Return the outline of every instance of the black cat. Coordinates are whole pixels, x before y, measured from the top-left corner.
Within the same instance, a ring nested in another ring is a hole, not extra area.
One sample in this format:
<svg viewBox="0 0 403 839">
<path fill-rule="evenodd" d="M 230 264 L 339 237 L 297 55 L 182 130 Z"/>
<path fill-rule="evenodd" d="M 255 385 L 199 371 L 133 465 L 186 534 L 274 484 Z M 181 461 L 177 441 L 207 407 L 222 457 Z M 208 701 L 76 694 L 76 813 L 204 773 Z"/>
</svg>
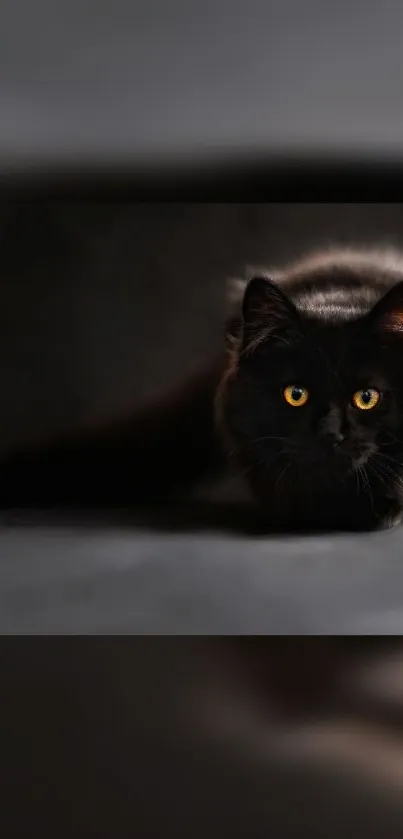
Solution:
<svg viewBox="0 0 403 839">
<path fill-rule="evenodd" d="M 397 260 L 384 254 L 328 253 L 293 266 L 275 281 L 265 277 L 254 278 L 247 286 L 243 297 L 241 316 L 233 321 L 227 369 L 219 387 L 216 401 L 218 422 L 255 496 L 269 519 L 286 528 L 329 528 L 366 529 L 398 520 L 402 506 L 403 464 L 403 274 Z"/>
<path fill-rule="evenodd" d="M 268 530 L 369 529 L 398 522 L 403 505 L 403 263 L 394 254 L 337 251 L 313 256 L 273 276 L 261 275 L 237 286 L 227 327 L 227 352 L 166 401 L 116 425 L 88 431 L 75 438 L 61 440 L 8 458 L 1 470 L 0 501 L 3 506 L 120 505 L 151 504 L 184 497 L 200 479 L 216 473 L 229 462 L 249 488 Z"/>
</svg>

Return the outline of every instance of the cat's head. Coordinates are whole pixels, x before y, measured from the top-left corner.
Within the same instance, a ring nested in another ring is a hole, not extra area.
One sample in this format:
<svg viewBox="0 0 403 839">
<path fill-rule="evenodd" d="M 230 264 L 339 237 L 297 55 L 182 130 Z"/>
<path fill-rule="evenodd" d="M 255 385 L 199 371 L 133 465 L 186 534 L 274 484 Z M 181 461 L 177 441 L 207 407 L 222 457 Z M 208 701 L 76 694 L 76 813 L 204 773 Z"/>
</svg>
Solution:
<svg viewBox="0 0 403 839">
<path fill-rule="evenodd" d="M 360 283 L 348 290 L 339 287 L 335 296 L 336 304 L 328 311 L 320 305 L 320 298 L 314 294 L 292 300 L 279 285 L 263 276 L 251 280 L 246 287 L 237 329 L 233 330 L 229 364 L 218 393 L 217 408 L 219 423 L 253 488 L 262 496 L 283 484 L 289 492 L 304 492 L 315 486 L 324 492 L 352 477 L 368 481 L 373 473 L 385 481 L 397 474 L 397 463 L 403 460 L 403 283 L 398 283 L 387 292 L 371 300 L 371 291 Z"/>
</svg>

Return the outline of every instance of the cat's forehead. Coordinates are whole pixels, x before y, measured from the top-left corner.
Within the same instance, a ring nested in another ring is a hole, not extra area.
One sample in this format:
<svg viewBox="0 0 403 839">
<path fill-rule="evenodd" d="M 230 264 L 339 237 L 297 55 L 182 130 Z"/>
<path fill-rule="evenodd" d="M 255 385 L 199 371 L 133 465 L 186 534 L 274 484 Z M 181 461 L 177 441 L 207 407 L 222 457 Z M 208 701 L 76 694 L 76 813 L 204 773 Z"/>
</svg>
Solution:
<svg viewBox="0 0 403 839">
<path fill-rule="evenodd" d="M 383 356 L 381 344 L 364 328 L 359 328 L 358 324 L 354 322 L 333 323 L 327 324 L 319 321 L 312 325 L 301 344 L 295 347 L 289 359 L 298 369 L 309 373 L 311 378 L 316 378 L 320 380 L 343 380 L 346 384 L 360 380 L 369 380 L 373 378 L 379 380 L 387 380 L 387 366 Z"/>
<path fill-rule="evenodd" d="M 351 354 L 355 354 L 363 348 L 367 352 L 372 347 L 375 352 L 375 341 L 370 332 L 366 327 L 362 317 L 347 319 L 342 317 L 338 319 L 334 318 L 328 320 L 317 315 L 306 315 L 303 319 L 304 328 L 301 335 L 302 341 L 298 350 L 305 352 L 309 351 L 323 353 L 331 357 L 337 358 Z"/>
</svg>

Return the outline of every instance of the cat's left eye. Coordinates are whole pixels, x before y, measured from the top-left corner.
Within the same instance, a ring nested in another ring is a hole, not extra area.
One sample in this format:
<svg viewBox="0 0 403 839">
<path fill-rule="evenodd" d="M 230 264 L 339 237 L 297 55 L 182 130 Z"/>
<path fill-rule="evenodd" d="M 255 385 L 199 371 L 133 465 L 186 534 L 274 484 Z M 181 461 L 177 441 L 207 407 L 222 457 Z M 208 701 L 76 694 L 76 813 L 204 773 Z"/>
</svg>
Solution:
<svg viewBox="0 0 403 839">
<path fill-rule="evenodd" d="M 362 411 L 372 410 L 378 405 L 380 398 L 380 393 L 377 389 L 373 388 L 366 388 L 368 389 L 358 391 L 354 394 L 353 399 L 353 403 L 356 408 Z"/>
</svg>

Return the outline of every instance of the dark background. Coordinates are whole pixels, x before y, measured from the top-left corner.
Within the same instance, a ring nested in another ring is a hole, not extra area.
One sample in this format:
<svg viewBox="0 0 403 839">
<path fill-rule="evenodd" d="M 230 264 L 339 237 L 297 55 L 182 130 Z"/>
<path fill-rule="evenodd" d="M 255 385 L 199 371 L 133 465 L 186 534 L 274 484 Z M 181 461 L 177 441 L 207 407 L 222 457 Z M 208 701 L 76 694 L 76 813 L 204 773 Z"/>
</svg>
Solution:
<svg viewBox="0 0 403 839">
<path fill-rule="evenodd" d="M 222 343 L 225 281 L 229 276 L 243 276 L 249 266 L 275 267 L 313 248 L 335 244 L 390 244 L 398 246 L 403 242 L 403 204 L 216 203 L 152 203 L 64 200 L 30 202 L 16 198 L 3 202 L 0 211 L 0 324 L 0 391 L 3 397 L 0 418 L 1 448 L 5 450 L 23 440 L 69 428 L 93 419 L 119 415 L 164 391 L 215 353 Z"/>
</svg>

